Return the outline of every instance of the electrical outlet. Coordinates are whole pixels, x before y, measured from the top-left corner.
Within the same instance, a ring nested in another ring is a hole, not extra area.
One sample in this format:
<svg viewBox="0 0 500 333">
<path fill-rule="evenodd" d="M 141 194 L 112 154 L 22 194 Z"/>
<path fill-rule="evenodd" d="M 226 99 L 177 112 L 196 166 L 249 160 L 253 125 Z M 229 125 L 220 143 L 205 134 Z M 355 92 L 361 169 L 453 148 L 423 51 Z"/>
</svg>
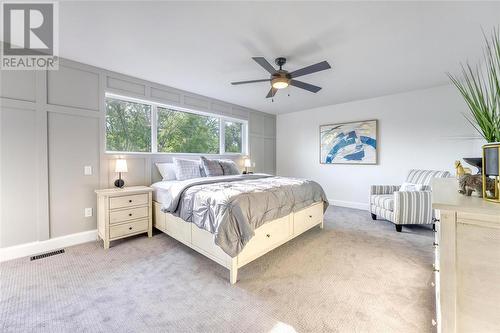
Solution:
<svg viewBox="0 0 500 333">
<path fill-rule="evenodd" d="M 84 166 L 84 175 L 87 176 L 92 175 L 92 166 Z"/>
<path fill-rule="evenodd" d="M 87 217 L 92 217 L 93 213 L 93 208 L 85 208 L 84 211 L 84 216 Z"/>
</svg>

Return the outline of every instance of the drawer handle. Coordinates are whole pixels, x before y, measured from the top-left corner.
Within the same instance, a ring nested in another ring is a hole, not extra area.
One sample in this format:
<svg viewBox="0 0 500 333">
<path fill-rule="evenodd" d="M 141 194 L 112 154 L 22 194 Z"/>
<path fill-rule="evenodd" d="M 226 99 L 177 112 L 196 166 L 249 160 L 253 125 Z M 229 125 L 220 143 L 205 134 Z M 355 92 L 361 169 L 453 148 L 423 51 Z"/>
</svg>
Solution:
<svg viewBox="0 0 500 333">
<path fill-rule="evenodd" d="M 270 234 L 266 234 L 266 237 L 269 238 L 272 236 Z"/>
<path fill-rule="evenodd" d="M 129 203 L 132 203 L 132 200 L 129 200 Z"/>
<path fill-rule="evenodd" d="M 129 230 L 132 230 L 134 228 L 130 227 L 129 226 Z"/>
<path fill-rule="evenodd" d="M 438 246 L 439 244 L 437 242 L 433 242 L 433 246 Z"/>
<path fill-rule="evenodd" d="M 130 216 L 132 216 L 132 213 L 127 214 Z"/>
<path fill-rule="evenodd" d="M 433 282 L 431 282 L 431 286 L 434 287 L 435 287 L 435 283 Z"/>
<path fill-rule="evenodd" d="M 312 218 L 314 216 L 310 215 L 309 214 L 309 218 Z"/>
</svg>

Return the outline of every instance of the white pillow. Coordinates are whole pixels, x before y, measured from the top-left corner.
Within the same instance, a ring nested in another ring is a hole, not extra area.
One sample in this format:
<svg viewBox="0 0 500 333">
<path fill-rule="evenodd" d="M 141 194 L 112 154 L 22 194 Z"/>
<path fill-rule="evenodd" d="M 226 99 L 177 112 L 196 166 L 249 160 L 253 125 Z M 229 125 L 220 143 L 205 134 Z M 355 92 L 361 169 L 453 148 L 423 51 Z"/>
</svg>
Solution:
<svg viewBox="0 0 500 333">
<path fill-rule="evenodd" d="M 422 191 L 423 186 L 422 184 L 418 184 L 408 183 L 404 182 L 400 187 L 399 191 L 403 192 L 407 192 Z"/>
<path fill-rule="evenodd" d="M 173 163 L 155 163 L 158 170 L 161 175 L 163 180 L 165 181 L 170 180 L 176 180 L 175 168 Z"/>
</svg>

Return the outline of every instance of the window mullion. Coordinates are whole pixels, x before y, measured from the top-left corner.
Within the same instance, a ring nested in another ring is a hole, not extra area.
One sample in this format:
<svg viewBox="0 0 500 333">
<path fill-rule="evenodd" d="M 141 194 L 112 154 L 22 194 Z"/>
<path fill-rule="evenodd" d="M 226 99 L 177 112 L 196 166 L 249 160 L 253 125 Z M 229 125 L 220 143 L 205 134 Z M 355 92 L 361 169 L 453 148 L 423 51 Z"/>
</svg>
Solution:
<svg viewBox="0 0 500 333">
<path fill-rule="evenodd" d="M 220 143 L 219 154 L 225 154 L 225 121 L 221 118 L 219 118 L 219 125 L 220 131 L 219 129 L 220 137 L 219 141 Z"/>
<path fill-rule="evenodd" d="M 158 117 L 157 107 L 156 105 L 152 105 L 151 126 L 151 147 L 152 153 L 157 153 L 158 151 L 157 141 Z"/>
</svg>

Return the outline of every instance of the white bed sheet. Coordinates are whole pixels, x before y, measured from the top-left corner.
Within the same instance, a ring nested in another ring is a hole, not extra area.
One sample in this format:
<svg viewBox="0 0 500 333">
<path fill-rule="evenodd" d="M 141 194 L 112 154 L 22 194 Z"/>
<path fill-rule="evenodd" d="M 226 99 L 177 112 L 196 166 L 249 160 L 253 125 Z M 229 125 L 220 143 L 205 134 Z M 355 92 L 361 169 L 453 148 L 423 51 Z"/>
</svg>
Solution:
<svg viewBox="0 0 500 333">
<path fill-rule="evenodd" d="M 166 181 L 160 181 L 152 184 L 151 186 L 153 189 L 153 200 L 159 203 L 163 204 L 167 204 L 169 203 L 171 199 L 171 195 L 169 192 L 170 187 L 175 184 L 180 182 L 182 181 L 176 180 L 170 180 Z"/>
</svg>

